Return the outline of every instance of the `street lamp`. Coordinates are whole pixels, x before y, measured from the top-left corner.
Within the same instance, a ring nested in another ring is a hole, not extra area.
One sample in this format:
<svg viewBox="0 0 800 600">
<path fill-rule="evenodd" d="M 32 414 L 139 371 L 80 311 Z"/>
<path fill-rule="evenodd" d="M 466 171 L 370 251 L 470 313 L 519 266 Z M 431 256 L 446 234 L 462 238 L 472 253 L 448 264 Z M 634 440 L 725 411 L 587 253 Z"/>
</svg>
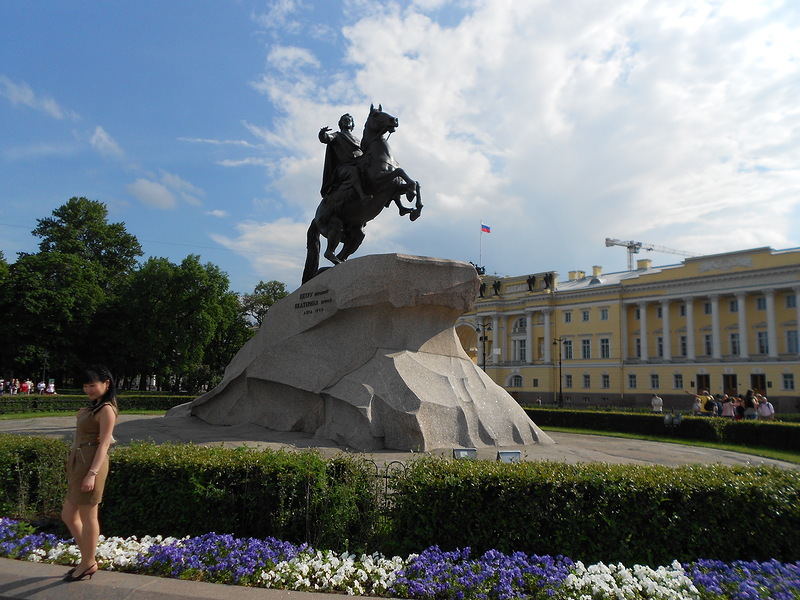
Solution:
<svg viewBox="0 0 800 600">
<path fill-rule="evenodd" d="M 41 350 L 40 355 L 42 359 L 42 377 L 41 381 L 46 382 L 46 376 L 48 365 L 48 361 L 49 355 L 46 350 Z"/>
<path fill-rule="evenodd" d="M 478 339 L 481 344 L 482 357 L 481 358 L 481 368 L 486 372 L 486 366 L 485 362 L 486 356 L 486 343 L 489 339 L 489 336 L 484 334 L 492 330 L 491 325 L 488 325 L 485 320 L 484 320 L 475 326 L 476 331 L 479 335 Z"/>
<path fill-rule="evenodd" d="M 560 409 L 563 407 L 563 389 L 562 366 L 563 344 L 566 338 L 562 337 L 556 337 L 553 342 L 553 346 L 557 347 L 558 355 L 558 366 L 559 388 L 557 403 Z"/>
</svg>

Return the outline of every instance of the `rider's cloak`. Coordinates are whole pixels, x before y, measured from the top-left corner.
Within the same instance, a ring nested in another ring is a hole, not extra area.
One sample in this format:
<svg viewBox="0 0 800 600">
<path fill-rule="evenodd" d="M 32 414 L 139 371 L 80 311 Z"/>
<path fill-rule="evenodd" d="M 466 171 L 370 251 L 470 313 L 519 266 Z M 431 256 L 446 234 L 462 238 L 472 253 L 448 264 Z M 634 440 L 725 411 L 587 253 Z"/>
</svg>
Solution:
<svg viewBox="0 0 800 600">
<path fill-rule="evenodd" d="M 362 152 L 360 146 L 360 141 L 352 133 L 344 131 L 338 131 L 324 136 L 320 133 L 320 140 L 327 145 L 323 171 L 322 185 L 320 191 L 323 198 L 337 187 L 340 182 L 337 176 L 337 170 L 342 161 L 340 160 L 339 155 L 356 157 L 361 156 Z M 355 157 L 351 160 L 355 163 Z"/>
</svg>

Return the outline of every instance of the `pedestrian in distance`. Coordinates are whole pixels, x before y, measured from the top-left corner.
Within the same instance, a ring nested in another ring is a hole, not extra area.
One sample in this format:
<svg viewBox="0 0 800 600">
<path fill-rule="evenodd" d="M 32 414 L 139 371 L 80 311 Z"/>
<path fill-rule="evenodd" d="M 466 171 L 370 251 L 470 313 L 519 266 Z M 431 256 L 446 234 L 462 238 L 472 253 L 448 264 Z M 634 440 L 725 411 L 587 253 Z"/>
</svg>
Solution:
<svg viewBox="0 0 800 600">
<path fill-rule="evenodd" d="M 653 394 L 651 401 L 651 406 L 653 414 L 659 414 L 663 413 L 663 399 L 656 394 Z"/>
</svg>

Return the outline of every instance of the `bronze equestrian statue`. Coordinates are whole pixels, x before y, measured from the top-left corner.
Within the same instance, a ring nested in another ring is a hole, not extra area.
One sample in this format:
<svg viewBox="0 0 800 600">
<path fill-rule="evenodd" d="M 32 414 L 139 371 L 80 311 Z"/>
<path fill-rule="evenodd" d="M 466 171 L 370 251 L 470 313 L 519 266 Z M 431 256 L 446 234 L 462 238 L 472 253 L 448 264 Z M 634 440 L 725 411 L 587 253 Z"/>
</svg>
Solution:
<svg viewBox="0 0 800 600">
<path fill-rule="evenodd" d="M 321 191 L 323 198 L 309 227 L 307 234 L 307 256 L 302 282 L 307 282 L 319 272 L 320 234 L 328 239 L 324 256 L 335 265 L 344 261 L 358 249 L 364 238 L 363 229 L 366 223 L 374 218 L 393 202 L 397 205 L 401 216 L 409 214 L 412 221 L 420 217 L 422 206 L 419 183 L 411 179 L 392 157 L 386 135 L 393 133 L 398 126 L 398 119 L 384 112 L 380 106 L 371 106 L 360 143 L 352 134 L 353 124 L 351 115 L 343 115 L 339 122 L 340 132 L 331 133 L 328 127 L 320 129 L 319 140 L 328 145 Z M 404 195 L 409 202 L 415 202 L 414 208 L 405 207 L 400 200 Z M 336 252 L 341 243 L 342 248 Z"/>
</svg>

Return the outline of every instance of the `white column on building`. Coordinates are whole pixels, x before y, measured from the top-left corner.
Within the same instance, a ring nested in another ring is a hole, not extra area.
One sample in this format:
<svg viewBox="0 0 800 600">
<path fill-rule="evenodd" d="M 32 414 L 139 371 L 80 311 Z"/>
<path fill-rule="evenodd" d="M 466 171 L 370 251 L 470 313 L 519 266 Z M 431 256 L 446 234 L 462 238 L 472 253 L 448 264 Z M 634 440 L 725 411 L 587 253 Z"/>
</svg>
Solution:
<svg viewBox="0 0 800 600">
<path fill-rule="evenodd" d="M 796 327 L 798 338 L 798 344 L 800 344 L 800 287 L 794 287 L 793 291 L 795 295 L 796 313 Z"/>
<path fill-rule="evenodd" d="M 669 300 L 661 300 L 662 316 L 663 348 L 663 360 L 667 361 L 671 361 L 672 357 L 671 344 L 670 315 L 669 314 Z"/>
<path fill-rule="evenodd" d="M 648 334 L 647 311 L 647 302 L 643 301 L 639 301 L 638 306 L 640 318 L 640 360 L 643 362 L 647 362 L 649 358 L 648 351 Z"/>
<path fill-rule="evenodd" d="M 771 358 L 778 358 L 778 345 L 775 304 L 775 292 L 772 288 L 764 291 L 766 302 L 768 341 L 768 356 Z"/>
<path fill-rule="evenodd" d="M 492 352 L 491 361 L 491 365 L 499 365 L 500 355 L 496 350 L 502 348 L 502 335 L 499 326 L 499 315 L 495 312 L 492 316 L 492 332 L 493 330 L 492 338 L 493 342 L 491 352 Z"/>
<path fill-rule="evenodd" d="M 552 348 L 551 315 L 554 309 L 547 307 L 542 310 L 544 317 L 544 339 L 543 341 L 544 363 L 549 365 L 552 361 L 552 356 L 551 352 Z"/>
<path fill-rule="evenodd" d="M 685 303 L 686 321 L 687 353 L 687 360 L 696 360 L 696 350 L 695 341 L 696 337 L 695 330 L 693 309 L 694 305 L 694 297 L 687 297 L 683 299 Z"/>
<path fill-rule="evenodd" d="M 747 317 L 746 312 L 746 292 L 736 292 L 737 304 L 738 327 L 739 341 L 739 356 L 742 358 L 746 358 L 749 356 L 748 341 Z"/>
<path fill-rule="evenodd" d="M 709 296 L 711 307 L 712 335 L 712 358 L 716 360 L 722 360 L 722 355 L 721 333 L 720 320 L 720 314 L 719 295 L 715 294 Z"/>
<path fill-rule="evenodd" d="M 526 310 L 526 362 L 528 364 L 533 364 L 534 360 L 533 329 L 533 310 Z"/>
<path fill-rule="evenodd" d="M 511 347 L 511 336 L 513 324 L 516 317 L 507 315 L 505 316 L 501 316 L 500 321 L 503 335 L 500 339 L 500 344 L 501 352 L 499 358 L 499 363 L 512 360 Z"/>
<path fill-rule="evenodd" d="M 628 359 L 628 329 L 627 325 L 628 315 L 628 305 L 622 301 L 621 306 L 620 322 L 621 334 L 620 347 L 621 357 L 623 362 Z"/>
</svg>

